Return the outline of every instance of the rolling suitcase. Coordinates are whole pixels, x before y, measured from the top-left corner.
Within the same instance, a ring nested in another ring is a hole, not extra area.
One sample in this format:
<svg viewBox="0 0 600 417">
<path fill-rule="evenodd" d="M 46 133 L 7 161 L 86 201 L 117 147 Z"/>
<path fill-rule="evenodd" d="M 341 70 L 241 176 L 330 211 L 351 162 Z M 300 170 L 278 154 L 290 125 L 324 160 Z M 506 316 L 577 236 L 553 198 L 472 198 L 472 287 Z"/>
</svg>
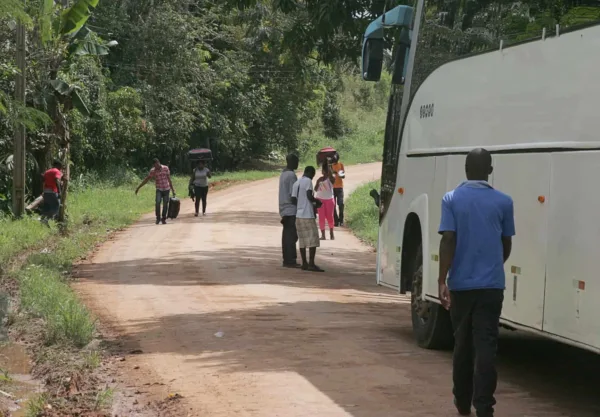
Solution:
<svg viewBox="0 0 600 417">
<path fill-rule="evenodd" d="M 169 200 L 168 213 L 168 218 L 173 219 L 177 218 L 178 215 L 180 210 L 180 201 L 179 199 L 175 197 L 171 197 Z"/>
</svg>

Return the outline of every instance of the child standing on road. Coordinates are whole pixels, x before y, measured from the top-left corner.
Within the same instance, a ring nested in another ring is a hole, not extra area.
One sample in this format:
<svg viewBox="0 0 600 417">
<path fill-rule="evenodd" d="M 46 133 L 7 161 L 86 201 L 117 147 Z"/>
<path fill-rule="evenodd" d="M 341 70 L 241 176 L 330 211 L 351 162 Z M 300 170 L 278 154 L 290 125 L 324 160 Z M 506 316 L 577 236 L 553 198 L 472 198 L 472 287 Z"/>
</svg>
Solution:
<svg viewBox="0 0 600 417">
<path fill-rule="evenodd" d="M 324 163 L 322 169 L 322 176 L 317 181 L 314 189 L 316 193 L 315 197 L 322 203 L 321 207 L 317 209 L 318 211 L 319 226 L 321 231 L 321 240 L 326 240 L 325 231 L 325 224 L 327 220 L 330 232 L 330 239 L 334 241 L 334 216 L 335 204 L 333 188 L 333 184 L 335 180 L 333 173 L 327 163 Z"/>
</svg>

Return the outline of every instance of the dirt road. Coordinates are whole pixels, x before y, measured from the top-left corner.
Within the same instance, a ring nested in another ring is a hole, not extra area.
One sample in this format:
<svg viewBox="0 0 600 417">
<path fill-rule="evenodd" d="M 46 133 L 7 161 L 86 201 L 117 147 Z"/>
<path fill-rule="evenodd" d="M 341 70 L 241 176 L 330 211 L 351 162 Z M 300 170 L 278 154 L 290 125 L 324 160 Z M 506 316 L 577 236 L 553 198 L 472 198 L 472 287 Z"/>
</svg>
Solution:
<svg viewBox="0 0 600 417">
<path fill-rule="evenodd" d="M 375 254 L 347 232 L 339 231 L 336 241 L 325 241 L 316 256 L 327 272 L 321 275 L 281 269 L 281 229 L 277 212 L 277 179 L 238 186 L 208 195 L 208 217 L 193 218 L 191 201 L 183 204 L 181 217 L 165 226 L 156 226 L 149 215 L 99 251 L 91 264 L 81 266 L 77 289 L 97 314 L 121 334 L 127 349 L 141 349 L 143 354 L 129 357 L 120 365 L 122 378 L 132 386 L 159 396 L 173 391 L 185 397 L 178 415 L 221 417 L 272 417 L 277 416 L 378 417 L 455 416 L 451 404 L 450 353 L 417 349 L 412 339 L 408 299 L 374 285 Z M 501 343 L 497 415 L 508 417 L 600 416 L 597 392 L 600 362 L 596 356 L 548 342 L 509 334 Z M 376 164 L 348 167 L 347 190 L 379 175 L 380 167 Z"/>
</svg>

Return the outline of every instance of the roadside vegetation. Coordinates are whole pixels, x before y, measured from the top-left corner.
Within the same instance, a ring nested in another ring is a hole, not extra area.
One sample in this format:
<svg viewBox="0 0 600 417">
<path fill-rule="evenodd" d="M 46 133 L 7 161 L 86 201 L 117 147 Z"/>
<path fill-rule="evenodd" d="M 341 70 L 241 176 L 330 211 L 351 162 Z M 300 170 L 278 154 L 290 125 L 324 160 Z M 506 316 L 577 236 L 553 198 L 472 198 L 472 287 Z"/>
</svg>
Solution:
<svg viewBox="0 0 600 417">
<path fill-rule="evenodd" d="M 346 203 L 347 225 L 358 238 L 376 249 L 378 236 L 379 218 L 379 210 L 369 193 L 373 189 L 380 190 L 380 181 L 373 181 L 358 188 L 350 195 Z"/>
<path fill-rule="evenodd" d="M 71 403 L 72 398 L 61 390 L 64 377 L 81 379 L 80 384 L 85 384 L 85 375 L 93 373 L 104 359 L 101 352 L 82 349 L 99 337 L 96 319 L 68 285 L 73 263 L 85 257 L 98 245 L 110 237 L 112 233 L 134 222 L 143 214 L 153 210 L 154 188 L 150 183 L 137 196 L 133 193 L 141 177 L 121 174 L 109 180 L 99 181 L 82 176 L 74 181 L 67 228 L 59 228 L 57 223 L 50 222 L 50 227 L 46 226 L 34 215 L 15 221 L 8 217 L 0 218 L 0 261 L 2 275 L 0 290 L 12 296 L 8 317 L 9 330 L 12 338 L 30 341 L 36 365 L 33 370 L 35 376 L 48 381 L 49 392 L 61 392 L 56 396 L 44 395 L 33 398 L 28 405 L 29 415 L 34 416 L 48 404 L 59 410 L 67 410 L 78 405 Z M 244 171 L 232 173 L 220 173 L 213 178 L 212 184 L 217 189 L 241 182 L 259 180 L 275 175 L 277 171 Z M 110 405 L 104 390 L 91 385 L 85 399 L 78 399 L 79 405 L 86 401 L 90 409 L 104 408 Z M 188 177 L 174 177 L 174 185 L 181 198 L 187 198 Z M 10 385 L 1 389 L 10 391 Z"/>
<path fill-rule="evenodd" d="M 302 165 L 314 165 L 316 152 L 327 145 L 337 148 L 345 165 L 380 160 L 390 75 L 384 72 L 381 83 L 362 83 L 355 63 L 360 51 L 360 36 L 368 20 L 382 11 L 379 5 L 357 8 L 364 17 L 356 29 L 344 34 L 325 21 L 348 26 L 358 13 L 349 12 L 341 23 L 339 13 L 310 0 L 307 9 L 293 11 L 274 2 L 271 6 L 222 0 L 216 2 L 161 0 L 99 0 L 27 1 L 0 1 L 0 38 L 5 41 L 0 48 L 0 292 L 11 296 L 7 323 L 11 339 L 26 343 L 35 363 L 33 373 L 46 382 L 48 392 L 30 399 L 27 415 L 51 414 L 70 415 L 70 405 L 96 411 L 108 407 L 113 392 L 87 377 L 106 360 L 102 348 L 87 349 L 100 336 L 96 319 L 68 285 L 73 264 L 89 255 L 94 247 L 153 208 L 154 190 L 150 183 L 135 197 L 134 190 L 156 156 L 173 171 L 178 198 L 186 198 L 189 164 L 185 156 L 189 148 L 208 147 L 214 152 L 212 187 L 219 189 L 239 182 L 261 180 L 278 174 L 288 152 L 298 152 Z M 35 214 L 16 219 L 11 214 L 14 130 L 22 124 L 27 130 L 26 190 L 28 203 L 42 193 L 41 175 L 55 157 L 71 170 L 65 221 L 46 227 Z M 15 23 L 19 19 L 26 27 L 27 100 L 24 106 L 12 98 L 17 69 Z M 316 25 L 310 32 L 296 30 L 310 22 Z M 86 390 L 79 400 L 71 394 Z"/>
</svg>

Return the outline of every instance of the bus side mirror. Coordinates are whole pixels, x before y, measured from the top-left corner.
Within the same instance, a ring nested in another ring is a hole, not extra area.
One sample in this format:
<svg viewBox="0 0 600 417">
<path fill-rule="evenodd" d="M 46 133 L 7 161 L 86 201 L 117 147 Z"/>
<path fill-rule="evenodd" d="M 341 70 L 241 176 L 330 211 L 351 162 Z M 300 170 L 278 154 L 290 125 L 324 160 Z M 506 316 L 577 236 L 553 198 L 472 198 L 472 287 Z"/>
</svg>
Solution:
<svg viewBox="0 0 600 417">
<path fill-rule="evenodd" d="M 384 43 L 383 39 L 372 38 L 365 40 L 363 47 L 362 72 L 363 80 L 368 81 L 380 81 L 384 56 Z"/>
<path fill-rule="evenodd" d="M 409 29 L 411 25 L 413 13 L 413 8 L 405 5 L 399 5 L 379 17 L 369 24 L 365 32 L 362 53 L 361 72 L 363 80 L 368 81 L 379 81 L 381 77 L 384 53 L 384 29 L 387 27 L 397 27 L 402 28 L 400 44 L 409 45 L 403 49 L 401 66 L 404 67 L 408 55 L 407 51 L 410 46 L 410 33 Z M 406 69 L 402 68 L 401 73 L 403 77 Z"/>
</svg>

